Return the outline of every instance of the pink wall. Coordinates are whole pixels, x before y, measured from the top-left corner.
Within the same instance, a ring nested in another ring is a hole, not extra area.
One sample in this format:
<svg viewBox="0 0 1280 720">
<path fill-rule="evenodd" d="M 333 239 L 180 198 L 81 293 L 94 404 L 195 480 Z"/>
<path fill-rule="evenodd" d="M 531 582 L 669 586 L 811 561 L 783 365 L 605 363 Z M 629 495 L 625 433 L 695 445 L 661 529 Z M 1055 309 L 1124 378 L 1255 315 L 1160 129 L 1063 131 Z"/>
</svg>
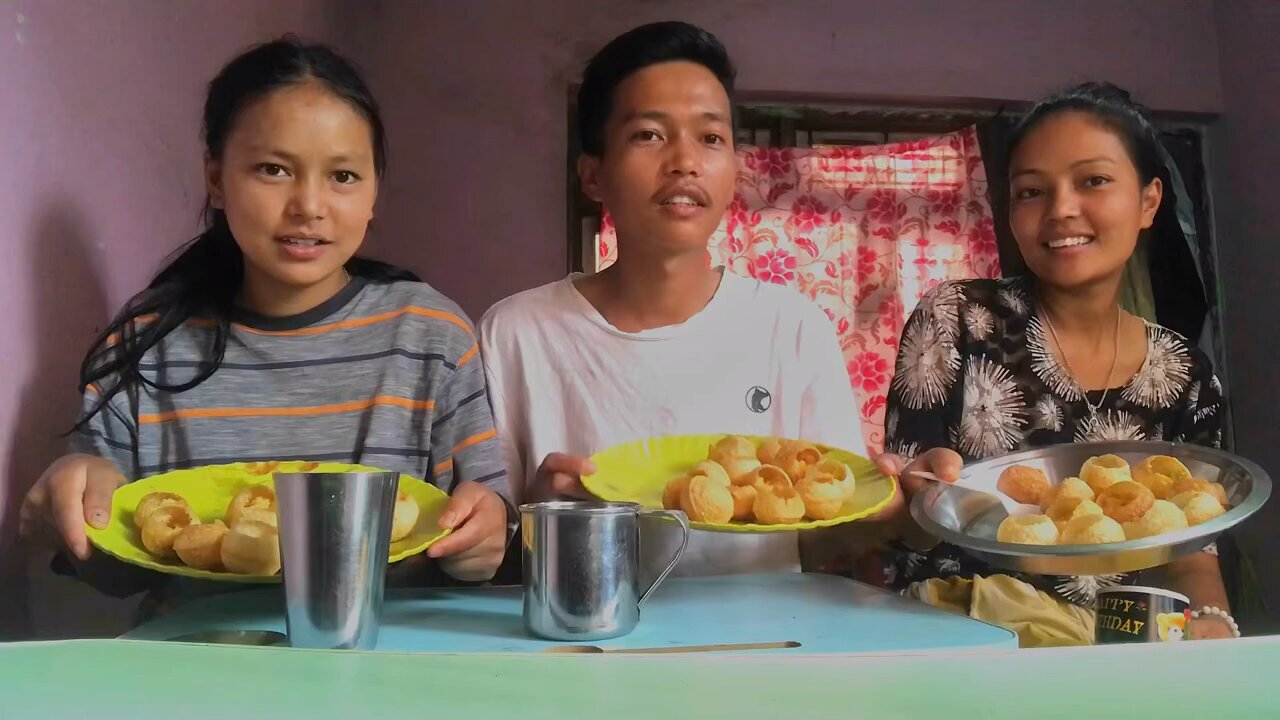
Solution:
<svg viewBox="0 0 1280 720">
<path fill-rule="evenodd" d="M 57 436 L 73 421 L 79 360 L 94 332 L 124 299 L 144 283 L 162 257 L 195 233 L 203 192 L 199 172 L 201 152 L 197 135 L 204 84 L 235 51 L 289 29 L 327 36 L 333 4 L 298 0 L 277 1 L 265 6 L 252 0 L 171 3 L 167 0 L 133 0 L 116 3 L 33 0 L 0 0 L 0 153 L 6 167 L 0 174 L 0 305 L 4 310 L 4 339 L 0 349 L 0 519 L 0 637 L 23 630 L 29 623 L 20 601 L 27 595 L 19 557 L 11 550 L 18 500 L 63 443 Z M 116 606 L 80 601 L 91 598 L 49 578 L 40 558 L 31 560 L 37 596 L 32 620 L 50 633 L 71 633 L 109 627 Z M 107 611 L 102 621 L 88 616 Z"/>
<path fill-rule="evenodd" d="M 1280 395 L 1274 349 L 1280 346 L 1280 324 L 1274 320 L 1275 278 L 1280 275 L 1280 231 L 1276 221 L 1275 184 L 1271 177 L 1280 166 L 1280 7 L 1272 0 L 1219 0 L 1216 17 L 1220 40 L 1224 115 L 1216 133 L 1219 140 L 1212 170 L 1216 172 L 1215 192 L 1221 274 L 1225 296 L 1226 336 L 1232 387 L 1231 399 L 1238 452 L 1263 465 L 1274 479 L 1280 480 L 1280 446 L 1276 441 L 1280 420 Z M 1280 558 L 1274 551 L 1275 528 L 1280 526 L 1280 503 L 1275 498 L 1246 529 L 1270 607 L 1280 610 Z"/>
<path fill-rule="evenodd" d="M 0 0 L 0 155 L 6 162 L 0 181 L 0 306 L 6 310 L 0 358 L 0 514 L 0 634 L 30 629 L 61 636 L 106 631 L 122 621 L 122 609 L 46 574 L 41 557 L 31 561 L 30 589 L 10 547 L 16 501 L 58 450 L 75 405 L 74 377 L 86 342 L 116 306 L 143 283 L 164 255 L 195 231 L 201 195 L 197 130 L 202 85 L 235 50 L 287 30 L 332 40 L 364 64 L 388 115 L 392 146 L 391 175 L 381 198 L 371 252 L 416 269 L 476 315 L 507 294 L 556 278 L 566 270 L 565 146 L 567 89 L 588 56 L 611 36 L 641 22 L 678 17 L 704 25 L 722 37 L 738 60 L 744 90 L 842 97 L 1030 99 L 1052 88 L 1087 77 L 1106 77 L 1129 86 L 1157 108 L 1215 112 L 1222 105 L 1210 0 L 1078 0 L 1068 5 L 1001 0 L 898 0 L 892 3 L 856 3 L 845 0 L 684 2 L 556 1 L 273 0 L 78 2 L 70 0 Z M 19 612 L 29 598 L 34 618 Z"/>
<path fill-rule="evenodd" d="M 611 37 L 642 22 L 679 18 L 702 25 L 721 36 L 740 66 L 740 86 L 746 90 L 846 97 L 1033 99 L 1056 87 L 1087 78 L 1107 78 L 1129 87 L 1150 104 L 1165 109 L 1213 112 L 1221 103 L 1211 1 L 1079 0 L 1067 4 L 1013 0 L 897 0 L 889 2 L 738 0 L 731 2 L 653 2 L 542 0 L 534 13 L 522 2 L 413 3 L 385 0 L 346 5 L 345 40 L 361 53 L 387 111 L 394 152 L 378 220 L 378 253 L 412 266 L 475 315 L 508 294 L 556 278 L 566 270 L 565 146 L 567 89 L 589 56 Z"/>
</svg>

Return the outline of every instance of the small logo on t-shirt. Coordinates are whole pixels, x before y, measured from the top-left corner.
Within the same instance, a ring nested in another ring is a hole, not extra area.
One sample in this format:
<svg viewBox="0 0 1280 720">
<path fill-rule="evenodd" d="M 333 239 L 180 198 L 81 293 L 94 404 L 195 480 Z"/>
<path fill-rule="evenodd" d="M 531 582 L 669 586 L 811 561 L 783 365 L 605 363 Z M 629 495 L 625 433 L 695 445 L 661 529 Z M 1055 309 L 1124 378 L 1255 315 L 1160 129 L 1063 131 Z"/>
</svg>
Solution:
<svg viewBox="0 0 1280 720">
<path fill-rule="evenodd" d="M 772 400 L 771 394 L 765 388 L 758 386 L 754 386 L 748 392 L 746 396 L 746 403 L 748 408 L 755 413 L 763 413 L 769 410 Z"/>
</svg>

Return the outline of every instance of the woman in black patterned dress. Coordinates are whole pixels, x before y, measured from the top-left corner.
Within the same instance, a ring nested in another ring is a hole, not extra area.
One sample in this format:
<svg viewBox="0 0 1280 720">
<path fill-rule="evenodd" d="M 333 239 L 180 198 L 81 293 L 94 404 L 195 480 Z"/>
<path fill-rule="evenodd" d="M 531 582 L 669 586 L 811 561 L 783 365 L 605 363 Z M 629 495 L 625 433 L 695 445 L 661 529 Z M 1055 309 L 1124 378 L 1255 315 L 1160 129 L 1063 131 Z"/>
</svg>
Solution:
<svg viewBox="0 0 1280 720">
<path fill-rule="evenodd" d="M 1036 447 L 1070 442 L 1121 439 L 1162 440 L 1217 446 L 1221 438 L 1222 391 L 1206 356 L 1180 335 L 1125 312 L 1118 304 L 1123 271 L 1142 230 L 1150 227 L 1162 198 L 1161 159 L 1157 137 L 1143 110 L 1115 86 L 1086 84 L 1037 104 L 1014 133 L 1010 155 L 1010 225 L 1032 276 L 1011 279 L 947 282 L 924 297 L 904 328 L 886 414 L 887 450 L 951 480 L 962 464 Z M 948 544 L 928 548 L 900 546 L 889 571 L 891 584 L 901 589 L 931 577 L 990 575 L 996 572 Z M 1163 567 L 1163 583 L 1187 595 L 1195 606 L 1228 606 L 1213 547 Z M 1023 578 L 1067 601 L 1091 608 L 1097 585 L 1131 581 L 1131 577 L 1107 576 L 1099 578 Z M 1191 634 L 1201 638 L 1230 636 L 1228 625 L 1213 617 L 1196 621 Z M 909 493 L 920 483 L 903 475 Z"/>
</svg>

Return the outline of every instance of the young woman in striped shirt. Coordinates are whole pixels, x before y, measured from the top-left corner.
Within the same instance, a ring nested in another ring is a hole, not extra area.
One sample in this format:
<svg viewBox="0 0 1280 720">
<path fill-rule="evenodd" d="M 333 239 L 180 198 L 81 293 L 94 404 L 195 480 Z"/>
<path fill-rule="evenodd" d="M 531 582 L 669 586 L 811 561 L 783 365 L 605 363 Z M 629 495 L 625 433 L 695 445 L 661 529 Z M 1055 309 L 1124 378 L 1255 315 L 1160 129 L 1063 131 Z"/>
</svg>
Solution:
<svg viewBox="0 0 1280 720">
<path fill-rule="evenodd" d="M 106 526 L 114 490 L 125 482 L 179 468 L 253 460 L 321 460 L 367 464 L 424 478 L 452 495 L 441 522 L 455 531 L 427 552 L 453 578 L 472 582 L 492 578 L 504 554 L 513 517 L 472 324 L 455 304 L 408 272 L 354 256 L 364 240 L 386 159 L 384 131 L 376 103 L 355 68 L 332 50 L 288 37 L 253 48 L 230 62 L 209 85 L 204 111 L 206 229 L 162 270 L 148 288 L 131 299 L 89 351 L 82 367 L 83 411 L 68 455 L 54 462 L 28 493 L 21 510 L 22 534 L 45 537 L 75 558 L 64 567 L 109 593 L 126 594 L 170 584 L 173 578 L 144 577 L 107 558 L 92 556 L 84 525 Z"/>
</svg>

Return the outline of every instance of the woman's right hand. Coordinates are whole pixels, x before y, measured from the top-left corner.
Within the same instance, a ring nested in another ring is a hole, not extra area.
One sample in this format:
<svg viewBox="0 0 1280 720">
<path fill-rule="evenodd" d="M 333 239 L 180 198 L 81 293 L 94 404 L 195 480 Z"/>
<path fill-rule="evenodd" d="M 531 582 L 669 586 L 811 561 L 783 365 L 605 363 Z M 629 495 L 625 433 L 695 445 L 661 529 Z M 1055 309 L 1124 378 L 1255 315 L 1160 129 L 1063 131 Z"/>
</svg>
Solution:
<svg viewBox="0 0 1280 720">
<path fill-rule="evenodd" d="M 596 469 L 589 459 L 561 453 L 550 453 L 543 461 L 536 472 L 534 482 L 528 492 L 527 502 L 539 502 L 564 498 L 581 499 L 590 499 L 594 497 L 582 484 L 580 477 L 594 473 Z"/>
<path fill-rule="evenodd" d="M 58 549 L 65 547 L 78 559 L 85 560 L 90 556 L 90 546 L 85 530 L 86 522 L 96 528 L 104 528 L 109 523 L 113 492 L 126 481 L 110 461 L 94 455 L 74 454 L 61 457 L 49 467 L 25 496 L 20 511 L 19 533 L 22 537 L 42 542 Z"/>
<path fill-rule="evenodd" d="M 952 483 L 958 480 L 963 466 L 963 460 L 959 454 L 949 448 L 934 448 L 920 454 L 904 468 L 899 478 L 905 494 L 909 497 L 921 491 L 929 480 L 912 474 L 917 471 L 930 472 L 944 482 Z"/>
</svg>

